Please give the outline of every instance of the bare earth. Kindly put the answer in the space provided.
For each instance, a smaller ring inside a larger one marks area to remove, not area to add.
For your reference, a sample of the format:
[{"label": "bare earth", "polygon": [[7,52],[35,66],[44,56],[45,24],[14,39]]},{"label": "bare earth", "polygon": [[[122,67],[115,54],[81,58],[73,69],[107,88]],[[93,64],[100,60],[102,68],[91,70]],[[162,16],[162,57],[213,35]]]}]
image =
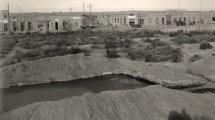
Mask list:
[{"label": "bare earth", "polygon": [[0,120],[165,120],[173,118],[182,118],[181,120],[189,118],[199,118],[203,116],[209,120],[213,120],[215,117],[215,94],[197,94],[173,90],[155,85],[157,86],[151,86],[144,88],[132,90],[114,91],[108,91],[97,94],[87,93],[82,96],[69,98],[54,102],[44,102],[32,104],[25,107],[20,108],[4,114],[0,115]]}]

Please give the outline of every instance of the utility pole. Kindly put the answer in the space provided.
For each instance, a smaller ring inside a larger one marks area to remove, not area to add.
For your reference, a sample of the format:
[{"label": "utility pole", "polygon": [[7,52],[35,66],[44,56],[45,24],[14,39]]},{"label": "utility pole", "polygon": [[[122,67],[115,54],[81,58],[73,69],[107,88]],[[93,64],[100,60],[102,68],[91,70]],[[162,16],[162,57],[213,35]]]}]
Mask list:
[{"label": "utility pole", "polygon": [[199,25],[199,32],[201,29],[201,21],[202,23],[201,18],[202,20],[201,16],[202,6],[202,0],[200,2],[200,12]]},{"label": "utility pole", "polygon": [[72,15],[72,12],[73,8],[70,8],[71,13]]},{"label": "utility pole", "polygon": [[8,32],[10,33],[11,32],[10,27],[10,19],[9,6],[9,2],[7,6],[8,6]]},{"label": "utility pole", "polygon": [[90,26],[92,26],[92,21],[91,10],[93,6],[91,5],[93,4],[89,4],[88,6],[90,9]]},{"label": "utility pole", "polygon": [[83,13],[85,13],[85,3],[83,3]]}]

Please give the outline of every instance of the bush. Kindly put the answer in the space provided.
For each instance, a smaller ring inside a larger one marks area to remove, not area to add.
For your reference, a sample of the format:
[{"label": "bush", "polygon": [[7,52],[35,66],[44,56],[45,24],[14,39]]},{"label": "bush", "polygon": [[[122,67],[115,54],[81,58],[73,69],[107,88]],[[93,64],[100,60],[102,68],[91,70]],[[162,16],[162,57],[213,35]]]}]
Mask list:
[{"label": "bush", "polygon": [[107,49],[106,52],[106,56],[109,58],[118,58],[119,57],[118,53],[116,49]]},{"label": "bush", "polygon": [[180,48],[175,48],[177,49],[172,49],[172,62],[181,62],[183,57],[183,55]]},{"label": "bush", "polygon": [[200,55],[195,54],[195,55],[190,58],[189,61],[190,62],[195,62],[202,59]]},{"label": "bush", "polygon": [[171,32],[170,31],[169,36],[172,37],[178,36],[183,34],[183,30],[179,30],[175,32]]},{"label": "bush", "polygon": [[73,54],[78,54],[83,52],[84,53],[89,53],[89,51],[81,49],[82,48],[77,47],[73,47],[69,48],[61,46],[56,46],[54,47],[49,49],[45,51],[44,51],[46,55],[46,57],[60,56],[64,55]]},{"label": "bush", "polygon": [[20,43],[20,45],[19,46],[25,49],[35,49],[41,47],[41,44],[39,43],[28,41],[27,41]]},{"label": "bush", "polygon": [[202,43],[201,42],[200,47],[201,50],[212,49],[214,47],[209,43]]},{"label": "bush", "polygon": [[143,60],[145,56],[145,51],[142,49],[138,49],[140,50],[133,50],[131,51],[127,54],[129,59],[134,60]]},{"label": "bush", "polygon": [[117,48],[118,47],[117,44],[116,39],[117,41],[117,39],[113,37],[108,37],[110,38],[105,39],[105,48],[108,49]]},{"label": "bush", "polygon": [[108,49],[115,49],[119,47],[123,47],[123,43],[124,45],[123,41],[114,37],[107,37],[109,38],[105,39],[105,48]]},{"label": "bush", "polygon": [[38,56],[43,57],[44,54],[43,51],[35,49],[36,50],[32,50],[25,52],[24,52],[17,50],[15,51],[15,55],[12,57],[18,60],[26,59],[33,60],[34,58],[37,59],[39,59],[35,57],[40,57]]},{"label": "bush", "polygon": [[29,58],[41,56],[43,55],[43,52],[40,50],[34,49],[36,50],[31,50],[27,52],[26,53],[26,57]]},{"label": "bush", "polygon": [[0,43],[1,41],[0,46],[0,50],[1,54],[6,54],[10,51],[11,51],[18,41],[17,42],[17,38],[10,36],[4,36],[6,37],[2,37]]},{"label": "bush", "polygon": [[177,37],[170,40],[179,45],[186,44],[186,43],[189,44],[194,44],[199,42],[191,37],[187,36],[181,36]]}]

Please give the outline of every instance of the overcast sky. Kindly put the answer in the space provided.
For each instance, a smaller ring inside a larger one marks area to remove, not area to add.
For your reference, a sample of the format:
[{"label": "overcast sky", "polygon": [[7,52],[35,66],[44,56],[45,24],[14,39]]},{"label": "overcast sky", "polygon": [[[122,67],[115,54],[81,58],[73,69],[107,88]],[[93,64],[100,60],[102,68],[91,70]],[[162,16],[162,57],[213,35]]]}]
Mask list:
[{"label": "overcast sky", "polygon": [[[6,9],[6,6],[9,1],[10,5],[10,8],[11,12],[19,12],[19,8],[21,13],[22,12],[55,12],[59,11],[66,12],[70,11],[70,7],[71,9],[72,7],[74,12],[79,11],[83,11],[83,3],[85,3],[85,11],[89,11],[89,7],[87,7],[87,4],[93,4],[92,12],[93,11],[102,11],[100,12],[107,11],[115,11],[136,10],[158,10],[175,9],[179,9],[179,1],[180,1],[180,3],[181,9],[194,10],[200,10],[200,0],[0,0],[0,9]],[[215,0],[202,0],[203,1],[202,8],[202,10],[215,10]]]}]

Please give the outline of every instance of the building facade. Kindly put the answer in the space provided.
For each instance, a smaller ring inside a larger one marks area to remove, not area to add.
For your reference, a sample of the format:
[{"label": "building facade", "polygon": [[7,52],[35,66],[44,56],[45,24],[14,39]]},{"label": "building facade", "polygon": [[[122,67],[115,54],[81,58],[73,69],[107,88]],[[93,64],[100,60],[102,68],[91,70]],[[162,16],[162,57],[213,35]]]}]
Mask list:
[{"label": "building facade", "polygon": [[62,12],[54,13],[10,13],[10,17],[8,22],[8,14],[6,10],[2,10],[0,13],[0,32],[6,32],[8,31],[20,33],[27,32],[37,32],[41,33],[52,32],[61,32],[66,31],[77,30],[81,28],[81,26],[93,26],[100,25],[104,26],[108,25],[112,25],[116,27],[124,26],[125,27],[131,27],[137,25],[141,27],[145,27],[150,26],[155,27],[164,26],[183,26],[203,24],[215,24],[215,11],[205,11],[201,12],[197,11],[176,10],[156,11],[133,11],[111,12],[102,12],[84,13],[80,12],[72,13],[60,13]]}]

